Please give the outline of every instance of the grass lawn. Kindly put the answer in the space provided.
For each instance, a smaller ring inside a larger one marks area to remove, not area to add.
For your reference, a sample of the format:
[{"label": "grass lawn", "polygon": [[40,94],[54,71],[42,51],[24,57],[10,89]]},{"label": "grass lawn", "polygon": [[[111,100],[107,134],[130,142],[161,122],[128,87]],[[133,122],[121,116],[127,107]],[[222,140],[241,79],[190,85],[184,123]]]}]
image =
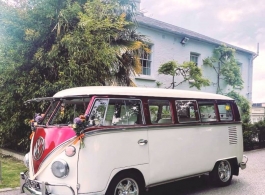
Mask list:
[{"label": "grass lawn", "polygon": [[0,184],[0,189],[5,188],[10,188],[19,187],[20,185],[20,172],[22,172],[26,170],[27,169],[22,161],[20,161],[12,157],[0,154],[1,167],[1,171],[0,175],[1,179]]}]

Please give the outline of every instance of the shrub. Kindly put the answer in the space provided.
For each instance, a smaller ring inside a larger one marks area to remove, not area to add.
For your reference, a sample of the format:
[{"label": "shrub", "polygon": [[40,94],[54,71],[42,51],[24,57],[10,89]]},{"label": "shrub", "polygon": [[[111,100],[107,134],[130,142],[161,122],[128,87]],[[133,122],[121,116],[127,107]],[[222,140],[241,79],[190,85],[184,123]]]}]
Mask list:
[{"label": "shrub", "polygon": [[257,132],[253,124],[247,123],[243,123],[242,127],[243,129],[243,140],[244,150],[250,150],[254,149],[255,141],[257,136]]},{"label": "shrub", "polygon": [[265,121],[263,120],[264,121],[260,121],[254,124],[254,127],[258,133],[258,137],[259,145],[260,148],[265,147]]},{"label": "shrub", "polygon": [[243,123],[242,128],[243,126],[243,138],[244,150],[250,150],[258,148],[264,148],[265,146],[265,121],[260,121],[253,124],[247,123]]}]

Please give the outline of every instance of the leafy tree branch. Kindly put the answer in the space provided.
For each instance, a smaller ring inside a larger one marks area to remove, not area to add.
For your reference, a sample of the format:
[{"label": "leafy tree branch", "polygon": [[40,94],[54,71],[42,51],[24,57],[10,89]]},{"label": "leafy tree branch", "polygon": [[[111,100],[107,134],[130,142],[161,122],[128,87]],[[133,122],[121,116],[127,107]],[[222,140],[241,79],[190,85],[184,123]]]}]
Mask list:
[{"label": "leafy tree branch", "polygon": [[221,82],[220,80],[224,80],[225,84],[233,87],[233,89],[237,88],[242,90],[243,86],[243,82],[238,64],[235,58],[235,49],[225,46],[227,45],[222,45],[214,49],[213,56],[207,58],[203,60],[203,65],[206,66],[211,67],[215,72],[217,76],[217,80],[216,81],[217,86],[216,93],[218,93],[222,94],[223,92],[220,86]]},{"label": "leafy tree branch", "polygon": [[[175,61],[170,61],[168,62],[163,64],[159,67],[158,72],[160,74],[168,75],[172,76],[172,82],[169,88],[172,87],[172,89],[188,81],[192,81],[193,82],[189,82],[190,88],[193,87],[197,87],[195,88],[199,89],[203,86],[208,86],[210,85],[210,81],[207,79],[203,78],[201,69],[198,67],[192,62],[184,62],[183,64],[179,64]],[[183,80],[178,83],[175,82],[175,77],[182,77]]]}]

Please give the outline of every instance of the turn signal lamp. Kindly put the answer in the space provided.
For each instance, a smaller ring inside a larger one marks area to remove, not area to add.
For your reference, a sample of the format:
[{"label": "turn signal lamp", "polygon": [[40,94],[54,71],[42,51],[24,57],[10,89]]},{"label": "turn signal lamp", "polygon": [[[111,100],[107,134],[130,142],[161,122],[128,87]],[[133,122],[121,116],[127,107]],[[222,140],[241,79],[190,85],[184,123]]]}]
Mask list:
[{"label": "turn signal lamp", "polygon": [[65,152],[66,156],[71,157],[75,155],[76,153],[76,148],[73,146],[68,146],[65,150]]}]

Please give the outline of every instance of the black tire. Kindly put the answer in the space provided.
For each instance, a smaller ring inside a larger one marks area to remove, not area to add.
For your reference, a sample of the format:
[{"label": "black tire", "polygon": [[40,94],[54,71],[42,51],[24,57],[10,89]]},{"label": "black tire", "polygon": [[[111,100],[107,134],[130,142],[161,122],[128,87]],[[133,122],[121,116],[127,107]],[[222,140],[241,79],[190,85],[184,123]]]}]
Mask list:
[{"label": "black tire", "polygon": [[[131,192],[136,190],[139,192],[134,194],[136,195],[144,195],[146,191],[145,190],[144,182],[142,177],[138,176],[140,175],[134,172],[122,172],[120,173],[119,173],[114,177],[110,183],[106,193],[105,195],[119,195],[119,191],[126,191]],[[119,183],[120,185],[121,183],[123,187],[118,188]],[[128,181],[132,183],[128,185]],[[121,195],[123,195],[122,192]],[[124,194],[126,194],[125,192]]]},{"label": "black tire", "polygon": [[214,185],[219,186],[221,187],[230,185],[232,179],[233,173],[232,166],[229,160],[223,160],[216,163],[214,168],[212,172],[210,173],[210,177],[211,181]]}]

